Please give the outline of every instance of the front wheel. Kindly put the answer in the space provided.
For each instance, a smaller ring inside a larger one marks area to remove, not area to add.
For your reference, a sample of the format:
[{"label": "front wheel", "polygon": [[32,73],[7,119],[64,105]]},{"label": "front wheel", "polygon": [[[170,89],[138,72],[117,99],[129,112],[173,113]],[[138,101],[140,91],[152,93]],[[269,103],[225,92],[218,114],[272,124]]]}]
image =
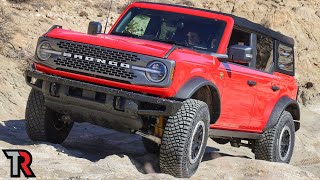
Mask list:
[{"label": "front wheel", "polygon": [[32,89],[30,93],[27,105],[25,117],[26,121],[26,127],[27,133],[30,139],[34,141],[43,141],[58,144],[62,143],[66,138],[71,130],[74,123],[71,123],[60,121],[60,115],[54,111],[45,106],[45,99],[42,92]]},{"label": "front wheel", "polygon": [[198,100],[190,99],[185,101],[184,101],[182,106],[174,116],[169,117],[165,127],[164,134],[160,148],[160,168],[161,172],[172,175],[176,177],[183,178],[187,178],[192,176],[196,171],[203,157],[207,143],[209,126],[210,119],[209,110],[207,104]]},{"label": "front wheel", "polygon": [[293,153],[295,138],[295,129],[292,115],[288,111],[284,111],[275,127],[263,133],[263,138],[262,138],[255,141],[253,150],[255,154],[256,159],[264,160],[274,162],[289,163],[291,159]]}]

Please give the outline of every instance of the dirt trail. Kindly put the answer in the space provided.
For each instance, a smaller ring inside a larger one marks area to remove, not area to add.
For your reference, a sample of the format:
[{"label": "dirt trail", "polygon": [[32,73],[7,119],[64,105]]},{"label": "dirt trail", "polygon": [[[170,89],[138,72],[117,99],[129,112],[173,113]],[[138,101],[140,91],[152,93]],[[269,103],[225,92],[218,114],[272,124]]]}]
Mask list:
[{"label": "dirt trail", "polygon": [[[25,130],[25,120],[5,119],[0,122],[0,149],[15,149],[19,148],[29,150],[33,156],[33,162],[32,167],[38,178],[64,178],[99,179],[118,178],[161,179],[172,179],[173,177],[159,173],[159,163],[156,155],[146,153],[144,149],[140,137],[135,135],[131,135],[97,127],[89,124],[76,124],[67,140],[61,145],[56,145],[45,143],[35,144],[28,139]],[[319,139],[310,137],[310,130],[303,125],[302,130],[297,135],[297,141],[293,159],[290,165],[253,160],[253,155],[247,148],[234,148],[227,146],[221,146],[209,140],[204,158],[197,173],[191,178],[196,179],[215,179],[215,178],[236,179],[318,179],[320,173],[319,149],[320,143]],[[0,154],[0,177],[9,177],[9,162],[4,156]],[[305,122],[314,123],[320,119],[320,115],[315,114],[309,111],[304,111]],[[320,137],[313,130],[314,135]],[[314,127],[315,130],[320,127]]]}]

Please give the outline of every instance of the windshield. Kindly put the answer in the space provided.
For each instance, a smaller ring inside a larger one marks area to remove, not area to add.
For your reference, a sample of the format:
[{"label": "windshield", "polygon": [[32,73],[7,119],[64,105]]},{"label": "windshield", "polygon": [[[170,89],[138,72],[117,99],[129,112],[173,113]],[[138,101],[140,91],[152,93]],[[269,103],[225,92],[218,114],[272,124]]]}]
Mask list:
[{"label": "windshield", "polygon": [[226,25],[224,21],[183,14],[140,8],[131,8],[121,20],[110,34],[131,37],[153,41],[163,42],[164,43],[173,44],[199,50],[213,52],[214,54],[217,50]]}]

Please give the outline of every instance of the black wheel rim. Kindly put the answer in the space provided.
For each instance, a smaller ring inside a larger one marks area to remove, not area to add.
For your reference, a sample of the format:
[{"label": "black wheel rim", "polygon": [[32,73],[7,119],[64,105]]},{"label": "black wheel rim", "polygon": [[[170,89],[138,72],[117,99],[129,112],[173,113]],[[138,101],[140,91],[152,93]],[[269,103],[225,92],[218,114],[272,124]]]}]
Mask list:
[{"label": "black wheel rim", "polygon": [[282,161],[286,161],[289,156],[291,147],[291,132],[289,127],[287,126],[285,126],[282,130],[280,135],[279,142],[279,152],[280,158]]},{"label": "black wheel rim", "polygon": [[203,121],[199,121],[197,124],[191,140],[191,143],[189,151],[189,159],[192,164],[196,162],[199,158],[201,151],[203,147],[204,135],[204,125]]},{"label": "black wheel rim", "polygon": [[66,127],[67,123],[62,121],[61,119],[62,118],[58,116],[58,118],[54,118],[53,121],[53,125],[55,128],[55,129],[59,131],[60,130],[64,129]]}]

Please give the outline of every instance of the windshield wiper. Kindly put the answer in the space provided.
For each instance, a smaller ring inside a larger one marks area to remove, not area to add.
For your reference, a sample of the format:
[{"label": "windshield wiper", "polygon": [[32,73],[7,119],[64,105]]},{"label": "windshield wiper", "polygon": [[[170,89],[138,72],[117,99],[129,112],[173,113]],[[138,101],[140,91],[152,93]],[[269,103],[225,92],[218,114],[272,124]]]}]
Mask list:
[{"label": "windshield wiper", "polygon": [[188,48],[192,48],[183,43],[175,42],[177,41],[168,40],[156,39],[152,39],[152,41],[163,42],[164,43],[171,44],[179,46],[182,46]]},{"label": "windshield wiper", "polygon": [[129,37],[139,38],[139,36],[132,34],[128,32],[114,32],[110,33],[113,35],[117,35]]}]

